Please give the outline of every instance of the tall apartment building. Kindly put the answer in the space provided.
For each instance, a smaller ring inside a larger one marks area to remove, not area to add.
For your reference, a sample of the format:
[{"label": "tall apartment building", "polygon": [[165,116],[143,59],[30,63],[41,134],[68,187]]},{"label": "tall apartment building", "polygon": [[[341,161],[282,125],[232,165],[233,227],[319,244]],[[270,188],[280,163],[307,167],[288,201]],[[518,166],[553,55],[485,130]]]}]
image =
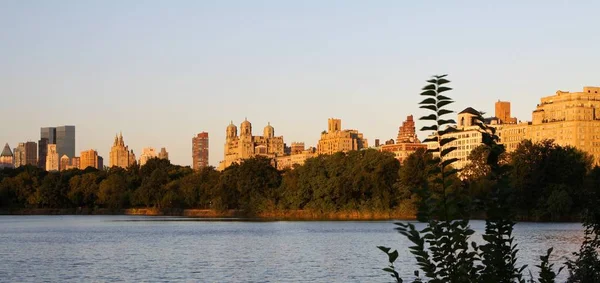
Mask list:
[{"label": "tall apartment building", "polygon": [[342,130],[341,119],[336,119],[330,118],[328,121],[328,131],[322,133],[317,148],[317,154],[332,154],[338,152],[345,152],[353,150],[358,150],[369,147],[368,144],[362,133],[360,133],[356,130]]},{"label": "tall apartment building", "polygon": [[83,151],[80,153],[79,162],[79,167],[82,171],[88,167],[92,167],[98,169],[102,169],[100,166],[99,162],[99,158],[98,154],[96,150],[91,149],[89,150]]},{"label": "tall apartment building", "polygon": [[517,119],[513,117],[511,117],[511,106],[510,102],[506,101],[500,101],[500,100],[495,103],[495,117],[499,120],[499,124],[515,124],[517,123]]},{"label": "tall apartment building", "polygon": [[38,142],[38,166],[41,168],[45,168],[46,161],[45,159],[48,153],[47,150],[49,144],[56,144],[58,153],[61,157],[66,154],[69,158],[75,157],[75,126],[61,126],[57,127],[44,127],[40,129],[40,139]]},{"label": "tall apartment building", "polygon": [[202,132],[196,135],[198,136],[192,138],[192,166],[194,170],[199,170],[202,168],[208,167],[209,163],[209,134],[206,132]]},{"label": "tall apartment building", "polygon": [[68,170],[70,166],[70,161],[71,161],[69,157],[65,154],[60,158],[59,167],[59,171],[61,171]]},{"label": "tall apartment building", "polygon": [[136,158],[133,150],[129,150],[128,146],[125,145],[122,134],[119,134],[119,136],[115,136],[114,144],[111,148],[110,155],[110,161],[109,167],[113,167],[115,166],[119,167],[126,168],[136,163]]},{"label": "tall apartment building", "polygon": [[157,156],[155,149],[151,147],[146,147],[148,148],[143,148],[140,158],[139,165],[141,166],[145,165],[147,161],[153,158],[156,158]]},{"label": "tall apartment building", "polygon": [[231,123],[226,130],[226,138],[224,160],[220,162],[218,169],[222,170],[234,163],[238,163],[245,159],[261,156],[275,160],[276,157],[284,155],[285,147],[283,136],[275,137],[275,129],[269,124],[264,128],[262,136],[253,136],[251,123],[247,119],[241,124],[239,137],[237,134],[237,127]]},{"label": "tall apartment building", "polygon": [[56,128],[56,138],[57,150],[60,156],[66,155],[70,158],[75,157],[75,126],[60,126]]},{"label": "tall apartment building", "polygon": [[14,157],[10,147],[7,142],[0,155],[0,169],[7,168],[13,168],[14,166]]},{"label": "tall apartment building", "polygon": [[162,147],[159,153],[158,154],[158,158],[160,159],[164,159],[169,160],[169,153],[167,152],[165,147]]},{"label": "tall apartment building", "polygon": [[385,152],[390,152],[394,154],[397,160],[402,163],[406,158],[419,149],[426,149],[427,145],[421,143],[416,134],[416,130],[414,120],[412,115],[409,115],[399,128],[397,138],[394,144],[392,139],[391,142],[380,146],[376,145],[380,151]]},{"label": "tall apartment building", "polygon": [[71,162],[70,169],[80,169],[81,166],[80,165],[81,160],[80,157],[73,157],[72,159],[71,157]]},{"label": "tall apartment building", "polygon": [[38,167],[42,169],[46,169],[46,160],[48,144],[50,144],[48,138],[41,138],[38,143],[38,156],[39,154],[38,163]]},{"label": "tall apartment building", "polygon": [[37,154],[38,152],[38,147],[36,143],[30,141],[25,143],[25,163],[28,165],[32,165],[37,166],[38,158]]},{"label": "tall apartment building", "polygon": [[582,92],[573,92],[557,91],[553,96],[542,97],[540,102],[532,113],[532,122],[505,125],[499,129],[500,141],[505,144],[507,151],[513,151],[522,140],[529,139],[535,142],[547,139],[552,139],[558,144],[564,146],[573,146],[592,155],[596,165],[600,165],[600,87],[584,87]]},{"label": "tall apartment building", "polygon": [[[457,131],[444,135],[443,138],[456,138],[455,140],[443,146],[442,150],[451,147],[456,147],[456,149],[444,158],[448,158],[446,159],[455,158],[459,160],[452,164],[452,166],[457,169],[461,169],[469,163],[468,157],[473,149],[482,144],[482,136],[480,132],[480,127],[476,125],[474,118],[480,115],[478,111],[470,107],[469,107],[458,113],[458,123],[455,127]],[[430,149],[434,149],[438,147],[437,142],[428,142],[426,146]]]},{"label": "tall apartment building", "polygon": [[46,161],[46,165],[45,167],[47,171],[58,171],[59,169],[59,158],[58,153],[56,149],[56,144],[48,144],[47,149]]},{"label": "tall apartment building", "polygon": [[19,145],[14,149],[13,153],[14,159],[14,167],[17,168],[21,166],[25,166],[26,164],[25,145],[25,143],[21,143],[23,142],[17,144]]}]

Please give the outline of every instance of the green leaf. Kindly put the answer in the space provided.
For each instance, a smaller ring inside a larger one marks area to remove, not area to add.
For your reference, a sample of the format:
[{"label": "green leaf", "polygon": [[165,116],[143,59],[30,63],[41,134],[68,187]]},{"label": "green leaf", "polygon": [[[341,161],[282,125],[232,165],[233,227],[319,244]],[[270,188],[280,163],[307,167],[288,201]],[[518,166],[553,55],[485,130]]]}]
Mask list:
[{"label": "green leaf", "polygon": [[437,94],[438,93],[434,90],[427,90],[423,92],[422,91],[420,95],[425,96],[434,96],[434,98]]},{"label": "green leaf", "polygon": [[390,250],[391,248],[386,247],[382,246],[377,246],[377,248],[378,248],[387,254]]},{"label": "green leaf", "polygon": [[454,113],[454,111],[443,109],[441,109],[437,111],[438,116],[446,115],[447,114]]},{"label": "green leaf", "polygon": [[432,111],[437,112],[437,107],[434,105],[423,105],[418,108],[427,109],[428,109]]},{"label": "green leaf", "polygon": [[449,87],[445,87],[441,86],[440,88],[439,86],[437,90],[438,94],[446,91],[452,90],[453,89]]},{"label": "green leaf", "polygon": [[392,251],[394,252],[388,254],[389,256],[389,262],[391,263],[396,262],[394,261],[398,258],[398,254],[397,250]]},{"label": "green leaf", "polygon": [[433,114],[429,114],[431,115],[421,117],[420,120],[429,120],[436,121],[437,119],[437,115]]},{"label": "green leaf", "polygon": [[437,82],[438,85],[442,85],[450,82],[449,80],[443,79],[438,79]]},{"label": "green leaf", "polygon": [[436,85],[432,84],[430,84],[422,88],[422,90],[434,90],[435,92],[436,88]]},{"label": "green leaf", "polygon": [[435,105],[436,103],[436,99],[432,98],[427,98],[425,99],[418,104],[431,104]]}]

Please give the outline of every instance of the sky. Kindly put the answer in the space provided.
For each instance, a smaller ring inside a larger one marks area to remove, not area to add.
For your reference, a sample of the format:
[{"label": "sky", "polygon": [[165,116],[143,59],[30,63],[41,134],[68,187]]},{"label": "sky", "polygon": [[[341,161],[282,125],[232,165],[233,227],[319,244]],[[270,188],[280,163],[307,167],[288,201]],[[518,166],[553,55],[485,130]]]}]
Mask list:
[{"label": "sky", "polygon": [[[350,0],[262,1],[258,0],[178,1],[0,0],[0,103],[3,118],[0,124],[0,143],[9,143],[13,149],[19,142],[40,140],[40,126],[76,125],[76,152],[95,148],[108,164],[109,152],[116,134],[122,131],[126,144],[139,156],[143,147],[166,148],[173,164],[192,165],[191,140],[198,132],[207,131],[210,137],[210,164],[216,166],[223,157],[226,127],[232,121],[238,126],[246,117],[252,123],[254,135],[260,135],[269,121],[288,145],[297,140],[316,147],[321,132],[327,128],[327,118],[342,118],[342,128],[359,129],[372,145],[375,139],[388,140],[397,136],[398,128],[407,115],[420,116],[427,113],[418,107],[420,89],[433,74],[448,74],[454,89],[450,94],[457,102],[449,107],[457,113],[468,106],[492,114],[496,100],[511,101],[513,115],[523,121],[531,120],[531,113],[541,97],[553,95],[557,90],[581,91],[584,86],[600,86],[600,1],[354,1]],[[417,128],[426,125],[417,120]]]}]

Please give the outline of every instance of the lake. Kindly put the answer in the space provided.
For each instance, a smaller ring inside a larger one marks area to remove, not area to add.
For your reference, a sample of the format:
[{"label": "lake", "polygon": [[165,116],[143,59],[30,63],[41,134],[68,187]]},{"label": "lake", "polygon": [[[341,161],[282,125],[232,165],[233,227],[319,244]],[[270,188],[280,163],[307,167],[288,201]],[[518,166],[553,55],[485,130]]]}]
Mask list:
[{"label": "lake", "polygon": [[[185,218],[129,216],[0,216],[0,282],[91,282],[120,281],[135,282],[148,281],[219,282],[391,282],[391,278],[380,269],[387,266],[387,256],[375,247],[381,245],[398,249],[400,253],[397,266],[406,278],[413,274],[415,262],[407,250],[409,243],[404,237],[396,232],[392,221],[362,222],[288,222],[209,221]],[[534,274],[538,272],[534,266],[549,247],[555,247],[552,261],[559,264],[578,249],[583,237],[582,225],[575,223],[520,223],[515,226],[514,234],[520,249],[519,258]],[[483,232],[484,221],[473,221],[471,225],[479,233]],[[476,234],[472,240],[481,241],[480,233]],[[560,277],[563,282],[567,274],[565,269]]]}]

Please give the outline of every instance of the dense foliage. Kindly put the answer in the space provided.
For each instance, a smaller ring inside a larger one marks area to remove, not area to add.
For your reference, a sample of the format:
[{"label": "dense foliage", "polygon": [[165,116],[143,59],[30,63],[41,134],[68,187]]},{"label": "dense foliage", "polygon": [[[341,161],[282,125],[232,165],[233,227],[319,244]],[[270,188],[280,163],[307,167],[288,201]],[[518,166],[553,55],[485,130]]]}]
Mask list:
[{"label": "dense foliage", "polygon": [[[401,164],[390,154],[370,149],[313,158],[292,170],[279,171],[272,167],[270,160],[263,158],[250,159],[219,172],[212,167],[196,172],[189,168],[170,164],[167,160],[153,159],[142,167],[134,166],[127,169],[117,168],[101,171],[94,169],[47,172],[32,166],[0,170],[0,208],[7,209],[40,208],[103,208],[116,209],[138,207],[215,209],[219,210],[236,209],[250,213],[295,210],[308,210],[318,213],[327,213],[345,211],[377,212],[408,216],[416,214],[423,195],[416,188],[423,188],[434,181],[436,166],[431,153],[419,149]],[[499,159],[504,171],[502,180],[514,187],[514,196],[507,199],[507,206],[515,208],[516,217],[532,220],[578,220],[592,194],[598,190],[598,168],[591,170],[590,159],[586,154],[571,147],[558,146],[549,141],[534,143],[525,140],[514,153],[502,153]],[[490,151],[489,146],[483,145],[471,153],[472,164],[462,171],[462,180],[453,174],[445,176],[449,192],[457,192],[453,197],[462,202],[487,198],[497,180],[490,173],[490,166],[486,164]],[[483,215],[485,207],[471,206],[470,215]],[[434,191],[441,189],[430,187]]]}]

